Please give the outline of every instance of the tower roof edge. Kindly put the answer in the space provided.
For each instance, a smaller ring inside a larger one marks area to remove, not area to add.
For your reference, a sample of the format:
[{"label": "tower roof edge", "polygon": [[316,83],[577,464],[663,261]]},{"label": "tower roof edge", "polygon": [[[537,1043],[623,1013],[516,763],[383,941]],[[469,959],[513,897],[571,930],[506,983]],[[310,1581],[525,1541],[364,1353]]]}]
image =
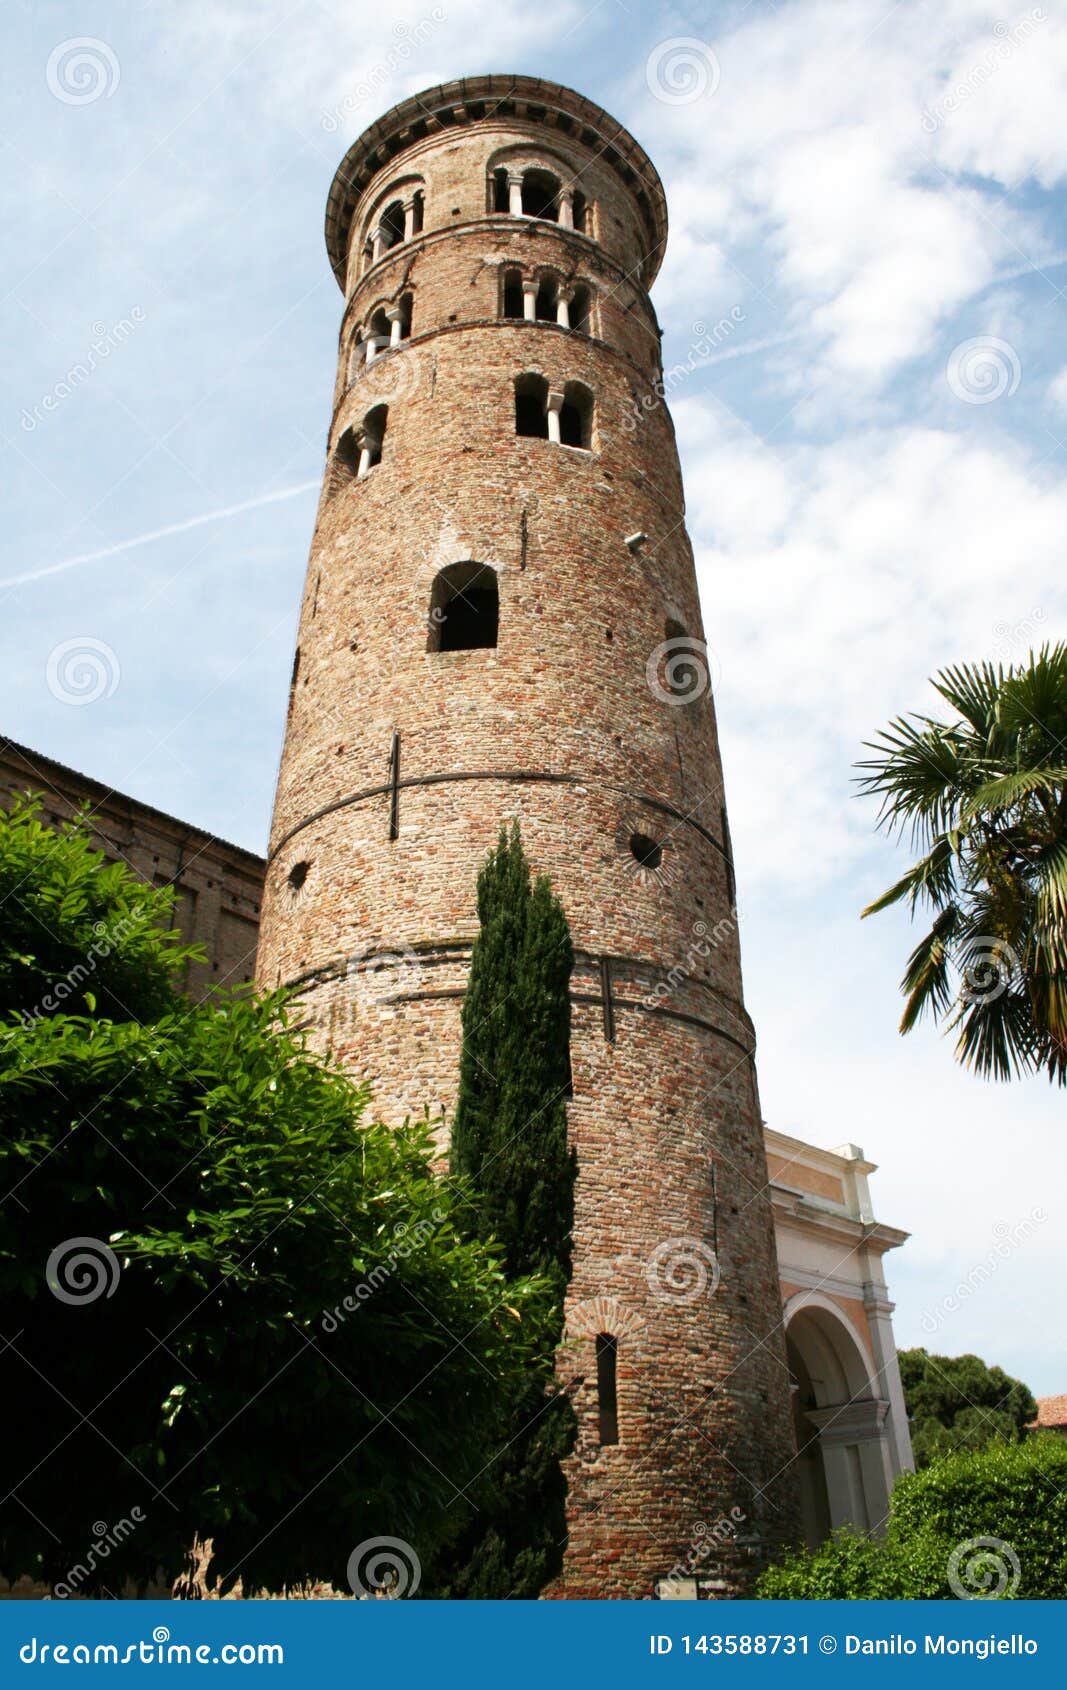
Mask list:
[{"label": "tower roof edge", "polygon": [[603,108],[563,84],[533,76],[493,74],[459,79],[427,89],[398,103],[371,124],[349,147],[333,179],[326,208],[326,245],[339,286],[344,287],[348,234],[354,208],[371,177],[389,161],[429,134],[503,115],[535,122],[549,120],[582,141],[590,132],[597,154],[622,177],[642,216],[646,239],[641,282],[648,289],[658,272],[667,236],[667,202],[658,172],[636,139]]}]

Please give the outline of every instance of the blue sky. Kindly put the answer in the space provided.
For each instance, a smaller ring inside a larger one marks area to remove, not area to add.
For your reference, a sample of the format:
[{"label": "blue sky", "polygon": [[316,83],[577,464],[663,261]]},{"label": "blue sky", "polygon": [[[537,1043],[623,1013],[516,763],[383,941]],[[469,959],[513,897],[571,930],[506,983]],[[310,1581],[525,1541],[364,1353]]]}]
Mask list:
[{"label": "blue sky", "polygon": [[[899,1039],[897,984],[910,940],[903,917],[860,924],[856,913],[902,866],[849,784],[860,743],[896,712],[933,703],[925,678],[950,660],[1020,658],[1033,641],[1067,635],[1063,536],[1067,526],[1067,133],[1067,13],[974,0],[799,0],[731,5],[420,0],[400,9],[278,0],[8,3],[5,53],[0,437],[5,492],[0,551],[5,733],[156,805],[260,851],[266,839],[299,599],[325,443],[341,301],[321,232],[328,184],[349,140],[396,99],[454,75],[514,70],[569,82],[630,126],[664,176],[673,230],[655,297],[669,364],[688,360],[702,328],[730,321],[672,392],[717,692],[738,873],[747,995],[759,1033],[763,1106],[771,1124],[825,1146],[854,1140],[881,1166],[873,1184],[877,1212],[914,1235],[887,1263],[900,1343],[985,1354],[1045,1393],[1067,1390],[1062,1323],[1054,1314],[1066,1258],[1064,1102],[1039,1082],[994,1089],[956,1070],[936,1031]],[[935,1312],[993,1254],[997,1268],[947,1316]],[[90,702],[69,700],[79,651]]]}]

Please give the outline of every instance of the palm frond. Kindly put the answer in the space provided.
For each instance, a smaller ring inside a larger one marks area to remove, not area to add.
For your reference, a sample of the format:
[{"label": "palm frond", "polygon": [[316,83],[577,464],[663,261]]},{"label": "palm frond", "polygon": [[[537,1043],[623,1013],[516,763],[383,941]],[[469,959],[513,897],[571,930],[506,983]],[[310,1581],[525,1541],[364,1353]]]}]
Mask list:
[{"label": "palm frond", "polygon": [[1059,799],[1061,791],[1067,781],[1067,768],[1060,767],[1051,769],[1040,768],[1015,771],[984,782],[973,791],[961,808],[961,820],[966,821],[985,811],[1009,810],[1023,798],[1033,793],[1042,792]]},{"label": "palm frond", "polygon": [[940,914],[930,931],[910,955],[900,989],[908,995],[900,1026],[901,1033],[909,1032],[929,1009],[938,1017],[948,1013],[953,997],[950,973],[950,943],[960,915],[955,905],[951,905]]},{"label": "palm frond", "polygon": [[911,867],[902,878],[861,912],[861,919],[884,909],[909,896],[912,910],[923,897],[936,908],[942,907],[953,898],[957,886],[955,866],[959,850],[959,832],[955,830],[939,836],[930,852]]},{"label": "palm frond", "polygon": [[988,741],[996,719],[999,694],[1004,678],[1004,669],[985,661],[978,664],[962,664],[950,666],[940,671],[932,680],[931,684],[967,721],[983,741]]}]

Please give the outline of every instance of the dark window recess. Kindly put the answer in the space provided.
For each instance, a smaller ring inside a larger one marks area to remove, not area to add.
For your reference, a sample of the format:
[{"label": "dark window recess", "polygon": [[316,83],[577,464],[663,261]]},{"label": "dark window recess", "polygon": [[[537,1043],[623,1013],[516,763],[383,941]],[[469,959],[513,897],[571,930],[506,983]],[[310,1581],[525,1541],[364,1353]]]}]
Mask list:
[{"label": "dark window recess", "polygon": [[291,714],[293,708],[295,693],[299,674],[300,664],[300,648],[297,647],[294,655],[289,692],[288,709]]},{"label": "dark window recess", "polygon": [[498,168],[493,173],[491,191],[491,210],[496,213],[508,213],[510,197],[508,183],[508,172],[506,168]]},{"label": "dark window recess", "polygon": [[655,870],[661,866],[663,853],[661,845],[650,837],[636,831],[629,839],[629,848],[636,861],[644,868]]},{"label": "dark window recess", "polygon": [[510,271],[505,273],[503,304],[503,313],[506,318],[522,319],[524,315],[524,305],[521,273],[517,271]]},{"label": "dark window recess", "polygon": [[564,401],[560,411],[560,440],[563,445],[587,449],[591,448],[593,404],[591,391],[580,383],[568,383],[564,390]]},{"label": "dark window recess", "polygon": [[380,220],[381,244],[383,251],[389,250],[404,240],[404,211],[401,201],[395,201],[387,207]]},{"label": "dark window recess", "polygon": [[288,877],[288,883],[292,890],[297,891],[305,884],[310,870],[310,861],[299,861],[291,867]]},{"label": "dark window recess", "polygon": [[522,184],[522,208],[525,216],[558,221],[559,211],[558,197],[559,181],[549,173],[538,170],[529,170],[524,173]]},{"label": "dark window recess", "polygon": [[544,379],[536,376],[521,376],[515,382],[515,409],[516,433],[520,436],[548,439],[547,399],[549,386]]},{"label": "dark window recess", "polygon": [[617,1356],[618,1344],[615,1336],[601,1332],[596,1338],[599,1441],[601,1446],[619,1444],[617,1392]]},{"label": "dark window recess", "polygon": [[494,648],[498,644],[499,600],[496,572],[488,565],[470,560],[448,566],[437,574],[432,590],[429,626],[428,651],[453,651]]},{"label": "dark window recess", "polygon": [[542,280],[539,284],[536,297],[535,313],[537,320],[556,322],[556,306],[557,288],[554,282],[547,280]]}]

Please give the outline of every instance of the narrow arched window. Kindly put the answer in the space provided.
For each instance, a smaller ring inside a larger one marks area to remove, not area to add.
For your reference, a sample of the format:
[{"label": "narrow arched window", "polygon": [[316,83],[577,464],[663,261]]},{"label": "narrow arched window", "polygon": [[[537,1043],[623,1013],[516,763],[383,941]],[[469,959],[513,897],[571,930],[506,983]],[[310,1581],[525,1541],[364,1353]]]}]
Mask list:
[{"label": "narrow arched window", "polygon": [[447,565],[435,578],[431,593],[427,650],[437,652],[493,648],[498,644],[499,604],[497,576],[492,566],[471,559]]},{"label": "narrow arched window", "polygon": [[554,221],[559,220],[559,202],[560,180],[549,172],[538,169],[531,169],[524,172],[522,182],[522,211],[526,216]]},{"label": "narrow arched window", "polygon": [[569,305],[569,326],[574,330],[587,334],[591,332],[591,297],[589,288],[583,285],[575,285]]},{"label": "narrow arched window", "polygon": [[298,645],[295,651],[291,674],[288,704],[288,713],[291,714],[293,709],[300,667],[300,649]]},{"label": "narrow arched window", "polygon": [[360,477],[364,475],[381,461],[388,416],[388,408],[385,404],[374,407],[364,418],[362,434],[362,449],[359,466]]},{"label": "narrow arched window", "polygon": [[557,283],[551,277],[540,278],[536,298],[535,315],[538,320],[555,322],[557,315],[556,303],[558,291]]},{"label": "narrow arched window", "polygon": [[568,446],[590,449],[592,442],[593,414],[593,397],[590,389],[580,382],[566,383],[559,420],[560,430],[560,443]]},{"label": "narrow arched window", "polygon": [[576,231],[591,235],[591,219],[589,207],[586,197],[581,191],[576,189],[573,194],[573,226]]},{"label": "narrow arched window", "polygon": [[611,1334],[601,1333],[596,1336],[596,1350],[599,1440],[601,1446],[619,1443],[617,1392],[617,1338]]},{"label": "narrow arched window", "polygon": [[387,349],[390,343],[391,325],[384,308],[379,308],[372,314],[367,329],[367,353],[368,361],[372,361],[379,353]]},{"label": "narrow arched window", "polygon": [[531,374],[524,374],[515,379],[515,413],[516,433],[521,436],[547,439],[549,432],[547,411],[548,383],[544,378]]},{"label": "narrow arched window", "polygon": [[506,167],[501,167],[493,170],[489,184],[489,210],[494,213],[508,214],[510,206],[510,198],[508,180],[508,171]]},{"label": "narrow arched window", "polygon": [[419,190],[413,197],[412,208],[412,236],[417,235],[423,232],[425,207],[425,197],[423,191]]},{"label": "narrow arched window", "polygon": [[330,493],[336,492],[356,478],[360,472],[361,450],[361,442],[357,431],[350,426],[340,435],[334,452],[330,480]]},{"label": "narrow arched window", "polygon": [[379,220],[379,226],[381,241],[381,249],[383,253],[390,250],[404,240],[405,224],[403,203],[399,200],[389,203]]},{"label": "narrow arched window", "polygon": [[367,350],[361,328],[357,328],[351,344],[348,365],[348,384],[351,385],[365,359]]},{"label": "narrow arched window", "polygon": [[524,318],[524,309],[521,270],[509,268],[503,272],[502,315],[507,318],[520,319]]}]

